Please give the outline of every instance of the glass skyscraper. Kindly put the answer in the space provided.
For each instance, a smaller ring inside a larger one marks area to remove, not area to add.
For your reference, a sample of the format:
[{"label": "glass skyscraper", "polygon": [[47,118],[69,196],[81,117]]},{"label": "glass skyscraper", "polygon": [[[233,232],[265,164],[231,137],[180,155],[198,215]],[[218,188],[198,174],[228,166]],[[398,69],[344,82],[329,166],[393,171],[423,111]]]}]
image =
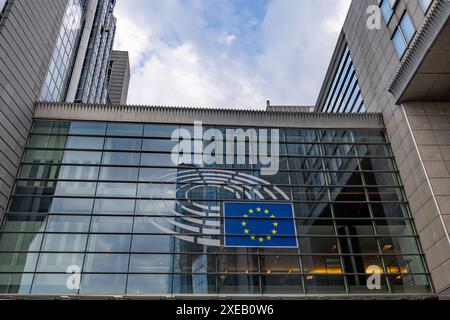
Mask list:
[{"label": "glass skyscraper", "polygon": [[99,0],[97,6],[96,13],[90,36],[86,54],[83,65],[76,95],[75,101],[86,103],[106,103],[108,95],[107,90],[107,75],[111,53],[116,31],[116,19],[113,15],[113,11],[115,4],[115,0]]},{"label": "glass skyscraper", "polygon": [[69,82],[80,36],[82,29],[84,0],[69,0],[62,24],[48,68],[41,94],[40,100],[45,101],[64,101],[67,92],[68,82]]},{"label": "glass skyscraper", "polygon": [[[41,101],[61,102],[72,99],[68,93],[70,85],[77,87],[74,101],[88,103],[106,103],[108,98],[108,88],[107,78],[109,63],[116,31],[116,19],[113,15],[115,1],[109,0],[88,1],[84,0],[69,0],[59,33],[48,68],[45,80],[40,97]],[[92,19],[89,19],[89,10],[93,11],[91,15]],[[82,41],[86,42],[84,47]]]}]

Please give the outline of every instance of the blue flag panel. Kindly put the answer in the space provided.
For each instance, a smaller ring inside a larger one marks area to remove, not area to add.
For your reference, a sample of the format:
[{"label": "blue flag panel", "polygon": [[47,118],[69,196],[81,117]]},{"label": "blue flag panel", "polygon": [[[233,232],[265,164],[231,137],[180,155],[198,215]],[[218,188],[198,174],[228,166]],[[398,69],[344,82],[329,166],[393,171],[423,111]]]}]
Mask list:
[{"label": "blue flag panel", "polygon": [[224,228],[225,238],[225,247],[276,247],[291,248],[298,247],[295,219],[292,204],[288,203],[245,202],[226,202],[224,205],[224,216],[225,224]]}]

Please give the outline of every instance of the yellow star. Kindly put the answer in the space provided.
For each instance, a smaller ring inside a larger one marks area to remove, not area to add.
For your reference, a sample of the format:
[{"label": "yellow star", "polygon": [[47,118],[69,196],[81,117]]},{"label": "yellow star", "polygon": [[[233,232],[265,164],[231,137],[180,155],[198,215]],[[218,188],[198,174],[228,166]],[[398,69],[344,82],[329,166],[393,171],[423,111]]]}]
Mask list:
[{"label": "yellow star", "polygon": [[265,237],[268,239],[266,240],[270,240],[269,241],[273,238],[269,235]]},{"label": "yellow star", "polygon": [[243,225],[241,226],[246,226],[247,224],[245,221],[241,223]]},{"label": "yellow star", "polygon": [[259,206],[257,209],[257,212],[260,212],[262,210]]},{"label": "yellow star", "polygon": [[273,235],[277,234],[277,230],[273,229],[275,230],[272,230],[272,234],[275,234]]},{"label": "yellow star", "polygon": [[262,237],[260,237],[259,240],[259,242],[264,242],[264,238]]},{"label": "yellow star", "polygon": [[278,222],[274,222],[273,225],[274,227],[278,227],[279,223],[278,225]]},{"label": "yellow star", "polygon": [[246,214],[245,213],[244,218],[248,218],[248,215]]},{"label": "yellow star", "polygon": [[245,234],[249,234],[249,230],[247,229],[245,229],[244,232]]},{"label": "yellow star", "polygon": [[249,237],[252,239],[250,240],[255,240],[257,238],[254,236]]},{"label": "yellow star", "polygon": [[275,218],[275,215],[271,215],[271,218]]},{"label": "yellow star", "polygon": [[269,214],[269,210],[267,209],[265,209],[264,212],[265,214]]},{"label": "yellow star", "polygon": [[251,208],[249,211],[250,214],[253,214],[254,212],[253,208],[252,210]]}]

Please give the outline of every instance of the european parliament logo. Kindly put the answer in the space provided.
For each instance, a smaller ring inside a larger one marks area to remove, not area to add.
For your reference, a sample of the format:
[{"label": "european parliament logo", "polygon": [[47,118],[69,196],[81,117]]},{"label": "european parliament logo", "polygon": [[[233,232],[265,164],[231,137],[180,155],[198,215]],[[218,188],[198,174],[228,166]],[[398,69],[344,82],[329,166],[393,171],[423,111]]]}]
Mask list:
[{"label": "european parliament logo", "polygon": [[243,202],[226,202],[224,205],[224,217],[225,223],[224,227],[225,239],[225,247],[273,247],[294,248],[298,247],[296,228],[292,204],[288,203]]}]

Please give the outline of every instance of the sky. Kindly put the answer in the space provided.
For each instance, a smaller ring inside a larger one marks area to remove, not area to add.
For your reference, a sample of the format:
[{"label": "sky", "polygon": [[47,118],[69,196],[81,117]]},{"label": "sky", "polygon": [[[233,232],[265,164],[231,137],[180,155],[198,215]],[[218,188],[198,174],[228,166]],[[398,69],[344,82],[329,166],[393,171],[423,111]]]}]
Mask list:
[{"label": "sky", "polygon": [[130,51],[131,75],[128,104],[148,105],[248,109],[265,109],[267,99],[274,105],[314,105],[315,103],[351,0],[118,0],[115,10],[118,23],[114,49]]}]

